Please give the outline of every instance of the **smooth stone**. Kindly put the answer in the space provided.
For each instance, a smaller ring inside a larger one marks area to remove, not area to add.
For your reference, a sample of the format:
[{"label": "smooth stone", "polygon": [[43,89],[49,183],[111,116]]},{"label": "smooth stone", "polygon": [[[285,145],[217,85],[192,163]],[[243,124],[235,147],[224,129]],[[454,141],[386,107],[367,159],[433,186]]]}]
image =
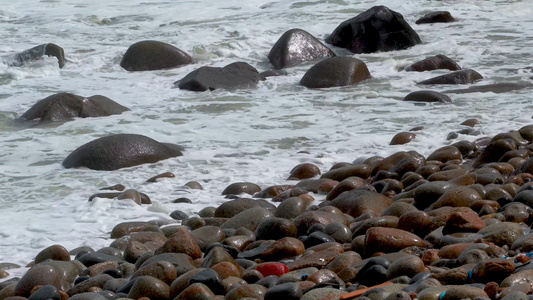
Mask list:
[{"label": "smooth stone", "polygon": [[170,285],[177,277],[177,271],[173,264],[167,261],[158,261],[151,263],[142,267],[134,273],[131,277],[131,279],[142,276],[150,276],[158,279]]},{"label": "smooth stone", "polygon": [[519,224],[510,222],[502,222],[489,225],[480,231],[479,231],[483,236],[483,240],[494,243],[499,246],[503,246],[506,245],[510,247],[513,243],[517,239],[524,235],[523,231]]},{"label": "smooth stone", "polygon": [[458,148],[452,145],[448,145],[450,146],[445,146],[440,148],[436,150],[427,157],[427,160],[436,160],[445,163],[449,161],[456,160],[462,160],[462,155]]},{"label": "smooth stone", "polygon": [[392,204],[382,212],[381,216],[394,216],[399,218],[400,217],[405,213],[409,211],[418,211],[416,207],[411,204],[403,202],[395,202]]},{"label": "smooth stone", "polygon": [[385,209],[393,203],[392,199],[372,191],[364,190],[354,190],[343,193],[331,201],[330,205],[331,205],[340,209],[345,213],[355,217],[355,218],[365,213],[370,212],[380,215]]},{"label": "smooth stone", "polygon": [[238,286],[229,291],[226,295],[224,299],[227,300],[237,300],[242,299],[248,297],[258,299],[264,299],[264,296],[267,290],[264,286],[256,284],[248,284],[244,285]]},{"label": "smooth stone", "polygon": [[454,71],[462,69],[455,61],[450,58],[444,55],[440,54],[439,55],[428,57],[420,61],[416,62],[409,66],[404,69],[407,71],[415,71],[419,72],[435,70],[440,69],[446,69]]},{"label": "smooth stone", "polygon": [[469,249],[460,254],[461,255],[457,258],[457,262],[462,265],[473,264],[475,264],[481,261],[487,260],[489,258],[488,254],[484,251],[480,249]]},{"label": "smooth stone", "polygon": [[19,119],[28,121],[37,119],[39,123],[44,123],[56,121],[69,120],[76,118],[83,118],[108,116],[122,113],[129,110],[129,109],[104,96],[98,95],[94,95],[89,97],[85,97],[69,93],[57,93],[40,100],[25,112],[21,115]]},{"label": "smooth stone", "polygon": [[176,280],[174,280],[170,286],[169,295],[171,300],[172,299],[173,299],[189,286],[189,280],[193,275],[206,269],[207,268],[195,268],[178,276]]},{"label": "smooth stone", "polygon": [[375,6],[351,19],[347,20],[342,23],[325,39],[326,43],[347,49],[354,53],[372,53],[380,51],[391,51],[405,49],[421,43],[420,37],[408,24],[400,13],[394,11],[384,6]]},{"label": "smooth stone", "polygon": [[407,276],[411,278],[425,270],[425,265],[421,258],[417,256],[413,255],[408,255],[410,256],[403,257],[391,263],[387,270],[386,276],[390,280],[400,276]]},{"label": "smooth stone", "polygon": [[224,294],[224,286],[223,288],[222,280],[219,275],[215,270],[211,269],[206,269],[193,275],[189,279],[189,285],[196,283],[201,283],[205,285],[215,294],[221,295]]},{"label": "smooth stone", "polygon": [[264,220],[259,223],[255,231],[256,239],[259,240],[277,240],[284,237],[297,237],[297,229],[295,225],[288,219],[272,217]]},{"label": "smooth stone", "polygon": [[208,246],[214,243],[221,242],[226,238],[226,235],[222,229],[216,226],[205,226],[194,230],[191,233],[201,250],[202,250],[204,253]]},{"label": "smooth stone", "polygon": [[196,283],[191,284],[180,293],[177,297],[173,298],[175,300],[186,300],[190,299],[201,300],[210,300],[215,298],[215,293],[213,293],[209,287],[202,283],[198,282]]},{"label": "smooth stone", "polygon": [[476,282],[487,283],[493,281],[500,283],[506,278],[514,274],[515,270],[515,265],[513,262],[506,259],[498,258],[492,258],[490,259],[484,260],[477,263],[474,267],[472,271],[472,279]]},{"label": "smooth stone", "polygon": [[341,254],[338,250],[326,250],[322,251],[319,251],[304,255],[298,258],[294,261],[288,264],[288,267],[290,271],[301,269],[312,267],[318,268],[322,268],[329,264],[332,261]]},{"label": "smooth stone", "polygon": [[316,165],[309,163],[304,163],[296,166],[292,169],[289,176],[287,180],[298,180],[312,178],[317,176],[321,174],[321,173],[320,169]]},{"label": "smooth stone", "polygon": [[222,195],[234,195],[247,194],[252,195],[256,193],[261,191],[261,187],[256,184],[249,182],[235,182],[237,183],[233,183],[226,187],[222,193]]},{"label": "smooth stone", "polygon": [[301,29],[292,29],[285,32],[274,45],[268,54],[268,58],[276,70],[294,66],[305,61],[315,60],[321,58],[335,56],[334,52],[309,33]]},{"label": "smooth stone", "polygon": [[154,262],[161,261],[166,261],[172,263],[176,268],[178,276],[191,270],[195,268],[193,260],[190,256],[182,253],[165,253],[161,254],[155,255],[142,262],[139,268],[141,268]]},{"label": "smooth stone", "polygon": [[347,292],[346,291],[329,288],[316,288],[304,294],[302,298],[299,299],[302,300],[331,300],[340,299],[341,296],[347,294]]},{"label": "smooth stone", "polygon": [[333,213],[325,211],[308,211],[301,214],[294,219],[293,222],[297,229],[298,235],[299,236],[306,234],[310,227],[315,224],[321,224],[325,226],[331,223],[338,222],[345,225],[349,225],[344,215],[340,214]]},{"label": "smooth stone", "polygon": [[344,224],[339,222],[334,222],[326,225],[324,232],[326,234],[333,238],[336,241],[340,243],[350,243],[352,239],[351,236],[352,234],[350,228]]},{"label": "smooth stone", "polygon": [[28,297],[28,300],[39,300],[44,299],[61,300],[61,296],[59,291],[55,286],[51,285],[44,285]]},{"label": "smooth stone", "polygon": [[173,68],[192,63],[192,57],[181,50],[169,44],[157,41],[148,40],[135,43],[128,48],[120,63],[121,67],[129,71],[140,71],[157,70]]},{"label": "smooth stone", "polygon": [[304,199],[297,197],[291,197],[281,202],[276,209],[274,213],[275,217],[289,219],[295,218],[301,214],[305,212],[308,204]]},{"label": "smooth stone", "polygon": [[254,207],[256,208],[251,208],[241,212],[234,216],[229,219],[220,226],[221,229],[232,228],[236,229],[240,227],[246,228],[250,230],[255,230],[258,224],[262,221],[269,218],[274,217],[273,213],[269,210],[262,207]]},{"label": "smooth stone", "polygon": [[[517,144],[514,140],[508,139],[501,139],[492,141],[487,145],[483,151],[474,162],[472,165],[472,167],[476,168],[483,164],[499,161],[503,155],[509,151],[517,149]],[[515,172],[516,175],[518,172],[522,172],[520,166]]]},{"label": "smooth stone", "polygon": [[369,177],[371,172],[371,167],[367,164],[348,164],[346,165],[332,169],[322,175],[321,178],[326,179],[330,179],[335,180],[340,182],[348,178],[353,177],[358,177],[362,179],[365,179]]},{"label": "smooth stone", "polygon": [[[183,155],[178,146],[169,144],[160,143],[148,137],[135,134],[116,134],[96,139],[79,147],[70,154],[65,159],[61,164],[66,168],[84,167],[95,170],[115,170],[147,163],[152,163],[169,158]],[[109,149],[115,150],[110,153]]]},{"label": "smooth stone", "polygon": [[452,102],[449,96],[445,95],[445,94],[434,91],[426,90],[423,90],[419,91],[411,92],[403,98],[403,101],[422,102],[426,103],[437,102],[444,103],[448,103]]},{"label": "smooth stone", "polygon": [[468,298],[472,299],[481,298],[487,298],[488,296],[483,289],[471,286],[466,286],[452,285],[446,289],[446,293],[444,295],[441,300],[462,299]]},{"label": "smooth stone", "polygon": [[217,245],[208,250],[206,250],[206,252],[204,256],[204,259],[201,266],[205,268],[209,268],[221,262],[229,262],[233,264],[238,268],[239,268],[239,264],[235,261],[234,256],[233,256],[221,245]]},{"label": "smooth stone", "polygon": [[241,271],[238,267],[233,264],[229,262],[221,262],[211,267],[211,269],[218,273],[218,274],[222,280],[223,280],[229,277],[240,277],[241,273]]},{"label": "smooth stone", "polygon": [[415,22],[416,24],[437,23],[443,23],[454,22],[455,20],[448,11],[436,11],[424,15]]},{"label": "smooth stone", "polygon": [[236,62],[223,67],[215,67],[203,66],[193,71],[180,80],[175,82],[174,85],[182,89],[193,91],[203,91],[220,89],[231,90],[252,88],[256,86],[258,82],[262,79],[257,70],[250,65],[244,62]]},{"label": "smooth stone", "polygon": [[450,183],[439,181],[435,181],[433,182],[429,182],[421,185],[415,188],[414,191],[413,197],[415,201],[415,206],[419,209],[424,209],[428,207],[438,200],[445,192],[451,189],[454,185]]},{"label": "smooth stone", "polygon": [[17,283],[14,290],[14,295],[17,296],[29,297],[32,290],[35,286],[40,285],[51,285],[60,290],[62,286],[61,277],[59,273],[56,269],[51,266],[47,265],[37,265],[27,271]]},{"label": "smooth stone", "polygon": [[87,267],[89,267],[96,264],[108,261],[115,261],[119,263],[119,264],[125,262],[125,261],[121,259],[122,258],[116,256],[98,252],[93,252],[95,253],[88,253],[78,258],[77,260]]},{"label": "smooth stone", "polygon": [[60,245],[53,245],[44,249],[40,252],[37,255],[35,259],[35,264],[37,264],[48,259],[54,260],[65,261],[70,261],[70,256],[69,252],[62,246]]},{"label": "smooth stone", "polygon": [[261,256],[268,261],[278,261],[282,259],[295,257],[304,254],[305,250],[305,247],[302,241],[292,237],[285,237],[276,241],[261,252]]},{"label": "smooth stone", "polygon": [[176,220],[182,220],[180,221],[188,220],[189,218],[189,216],[184,212],[180,210],[176,210],[170,213],[170,217]]},{"label": "smooth stone", "polygon": [[364,80],[371,78],[370,72],[364,62],[354,57],[329,57],[319,62],[312,67],[305,73],[300,82],[300,84],[308,88],[326,88],[343,86],[354,85]]},{"label": "smooth stone", "polygon": [[428,85],[435,84],[471,84],[483,79],[482,75],[475,71],[470,69],[464,69],[447,74],[435,77],[419,82],[418,84]]},{"label": "smooth stone", "polygon": [[437,199],[437,201],[432,204],[428,209],[437,209],[441,207],[447,206],[454,207],[470,207],[471,204],[478,200],[482,200],[482,197],[478,191],[469,187],[463,187],[458,187],[447,190],[444,194]]},{"label": "smooth stone", "polygon": [[328,264],[325,269],[331,270],[332,271],[338,274],[343,270],[348,267],[354,265],[362,260],[361,256],[357,252],[353,251],[348,251],[341,254]]},{"label": "smooth stone", "polygon": [[506,93],[520,90],[531,87],[531,85],[519,83],[511,83],[505,82],[507,83],[498,83],[482,85],[478,85],[462,89],[446,90],[445,93],[463,94],[474,93],[483,93],[487,92],[499,94],[502,93]]},{"label": "smooth stone", "polygon": [[299,300],[303,296],[303,292],[301,287],[298,283],[292,282],[287,282],[289,283],[280,284],[272,287],[267,290],[264,296],[264,300],[275,300],[280,299],[295,300]]},{"label": "smooth stone", "polygon": [[134,299],[138,299],[142,297],[146,297],[152,299],[168,299],[169,295],[170,289],[168,285],[162,281],[156,278],[149,276],[139,276],[136,280],[128,294],[128,298]]},{"label": "smooth stone", "polygon": [[109,275],[105,274],[101,274],[94,277],[92,277],[75,285],[67,291],[68,295],[71,296],[82,293],[88,292],[93,288],[100,288],[100,289],[104,286],[107,281],[114,279],[114,278]]},{"label": "smooth stone", "polygon": [[449,217],[443,229],[443,234],[446,235],[451,233],[460,232],[477,232],[482,229],[486,227],[486,223],[480,218],[476,212],[469,208],[464,208],[456,209]]},{"label": "smooth stone", "polygon": [[67,299],[76,300],[109,300],[105,296],[99,293],[93,292],[83,292],[85,293],[80,293],[72,296]]},{"label": "smooth stone", "polygon": [[400,132],[393,137],[389,144],[392,145],[401,145],[406,144],[410,142],[414,139],[416,138],[416,134],[412,132]]},{"label": "smooth stone", "polygon": [[168,239],[163,245],[155,251],[155,255],[165,253],[182,253],[186,254],[192,258],[192,259],[196,259],[202,257],[202,252],[195,239],[188,228],[184,226],[182,226],[170,237]]},{"label": "smooth stone", "polygon": [[418,236],[409,232],[403,230],[392,228],[374,227],[367,230],[365,237],[365,250],[364,255],[368,257],[377,252],[383,252],[387,253],[396,252],[408,247],[414,246],[421,247],[426,247],[426,243]]}]

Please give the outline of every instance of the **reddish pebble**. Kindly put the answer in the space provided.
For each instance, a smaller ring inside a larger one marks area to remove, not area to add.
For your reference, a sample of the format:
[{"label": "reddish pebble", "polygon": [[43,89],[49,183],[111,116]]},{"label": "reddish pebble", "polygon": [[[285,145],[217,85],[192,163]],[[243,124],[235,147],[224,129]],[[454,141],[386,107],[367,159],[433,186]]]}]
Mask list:
[{"label": "reddish pebble", "polygon": [[280,276],[284,274],[289,272],[288,268],[285,264],[273,262],[270,262],[266,263],[258,264],[257,269],[264,277],[272,275]]}]

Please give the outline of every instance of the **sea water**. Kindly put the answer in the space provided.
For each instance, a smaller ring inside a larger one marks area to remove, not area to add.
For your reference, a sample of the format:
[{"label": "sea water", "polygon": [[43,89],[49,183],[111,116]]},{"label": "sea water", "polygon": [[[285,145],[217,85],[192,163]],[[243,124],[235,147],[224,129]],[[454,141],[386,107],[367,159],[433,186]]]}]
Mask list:
[{"label": "sea water", "polygon": [[[37,0],[12,1],[0,0],[0,23],[2,28],[0,56],[6,57],[41,44],[54,43],[63,47],[68,63],[60,70],[55,57],[49,57],[16,68],[0,63],[0,261],[26,265],[45,247],[58,243],[69,249],[84,245],[97,249],[111,244],[110,231],[119,222],[169,218],[169,212],[180,209],[192,217],[206,206],[216,206],[227,200],[220,193],[233,182],[248,181],[264,186],[296,182],[285,180],[295,165],[306,162],[316,164],[324,173],[336,162],[350,162],[358,158],[376,155],[386,156],[398,151],[414,150],[426,156],[437,148],[459,140],[472,140],[519,128],[532,122],[533,108],[531,89],[499,94],[491,93],[451,94],[452,103],[419,104],[401,101],[409,92],[429,88],[416,82],[448,72],[443,70],[419,73],[401,71],[405,66],[429,56],[445,54],[464,68],[474,69],[485,78],[475,85],[494,83],[531,83],[533,54],[533,1],[485,1],[475,0],[453,1],[401,0],[377,1],[278,1],[258,0],[236,1],[195,1],[119,0],[115,1]],[[173,88],[173,83],[200,66],[223,66],[238,61],[248,62],[260,71],[273,69],[266,57],[274,44],[287,29],[302,28],[322,40],[342,22],[376,5],[385,5],[402,14],[424,42],[407,50],[354,55],[343,49],[331,47],[339,55],[352,55],[368,65],[373,78],[355,86],[313,90],[297,85],[314,61],[286,69],[287,76],[271,77],[253,89],[233,91],[218,90],[199,93]],[[97,171],[86,169],[64,169],[60,162],[78,146],[100,137],[118,133],[143,134],[159,141],[185,146],[184,156],[115,171]],[[80,119],[38,127],[20,127],[14,120],[39,100],[58,92],[69,92],[87,97],[100,94],[132,109],[122,114],[107,117]],[[168,70],[140,72],[127,72],[118,65],[128,46],[143,40],[156,40],[174,45],[193,56],[194,64]],[[153,200],[151,205],[138,206],[130,202],[98,198],[88,203],[89,197],[104,187],[121,184],[145,193]],[[447,9],[458,22],[416,25],[415,21],[425,13]],[[405,145],[388,145],[396,133],[423,125],[413,141]],[[473,135],[460,134],[457,139],[447,140],[448,133],[466,128],[459,123],[472,118],[480,120]],[[177,176],[146,185],[146,179],[164,172],[172,172]],[[184,184],[193,180],[202,183],[203,190],[189,190]],[[193,204],[171,203],[178,197],[190,198]],[[468,87],[432,86],[435,91]],[[7,271],[13,276],[21,276],[26,268]],[[314,195],[319,202],[325,196]]]}]

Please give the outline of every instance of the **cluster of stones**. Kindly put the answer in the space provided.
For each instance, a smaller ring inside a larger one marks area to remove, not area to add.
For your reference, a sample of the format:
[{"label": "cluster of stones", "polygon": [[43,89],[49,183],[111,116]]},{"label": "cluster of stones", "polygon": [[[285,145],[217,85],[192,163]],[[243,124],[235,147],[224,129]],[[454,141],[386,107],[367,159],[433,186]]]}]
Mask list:
[{"label": "cluster of stones", "polygon": [[[248,181],[230,184],[222,193],[229,199],[218,207],[207,207],[191,218],[178,211],[173,213],[181,223],[171,220],[119,223],[109,237],[114,240],[109,246],[98,250],[82,247],[68,251],[58,244],[42,250],[30,264],[31,269],[21,278],[14,278],[0,283],[0,299],[167,299],[355,299],[528,299],[533,292],[533,265],[529,263],[533,248],[533,183],[533,160],[532,156],[533,124],[519,129],[472,142],[462,141],[437,149],[426,158],[415,151],[398,152],[387,157],[372,157],[348,163],[337,163],[324,173],[313,163],[299,164],[292,169],[288,179],[298,183],[277,185],[264,188]],[[130,190],[119,194],[123,197],[135,195],[141,203],[144,196]],[[0,264],[4,277],[13,264]],[[147,180],[153,182],[162,177],[173,177],[169,172]],[[314,206],[316,194],[325,200]],[[271,201],[281,202],[276,208]]]}]

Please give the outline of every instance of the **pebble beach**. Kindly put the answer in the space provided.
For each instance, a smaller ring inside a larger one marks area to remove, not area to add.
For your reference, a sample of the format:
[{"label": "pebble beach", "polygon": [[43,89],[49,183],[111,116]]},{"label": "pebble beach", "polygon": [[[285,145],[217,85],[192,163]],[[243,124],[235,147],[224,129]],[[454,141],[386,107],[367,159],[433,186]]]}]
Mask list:
[{"label": "pebble beach", "polygon": [[[0,20],[9,31],[0,52],[0,141],[0,185],[2,213],[0,224],[0,299],[500,299],[533,299],[533,232],[533,180],[531,91],[533,85],[530,8],[524,0],[507,3],[468,1],[460,3],[407,1],[350,3],[342,1],[293,2],[165,3],[103,3],[77,5],[58,1],[45,1],[27,9],[13,3],[0,10]],[[341,23],[365,12],[390,9],[414,30],[407,46],[406,33],[390,35],[398,40],[370,54],[371,42],[344,44],[334,35]],[[281,52],[287,31],[296,36]],[[296,53],[285,61],[276,60],[292,49]],[[157,50],[166,53],[156,59],[146,58]]]}]

